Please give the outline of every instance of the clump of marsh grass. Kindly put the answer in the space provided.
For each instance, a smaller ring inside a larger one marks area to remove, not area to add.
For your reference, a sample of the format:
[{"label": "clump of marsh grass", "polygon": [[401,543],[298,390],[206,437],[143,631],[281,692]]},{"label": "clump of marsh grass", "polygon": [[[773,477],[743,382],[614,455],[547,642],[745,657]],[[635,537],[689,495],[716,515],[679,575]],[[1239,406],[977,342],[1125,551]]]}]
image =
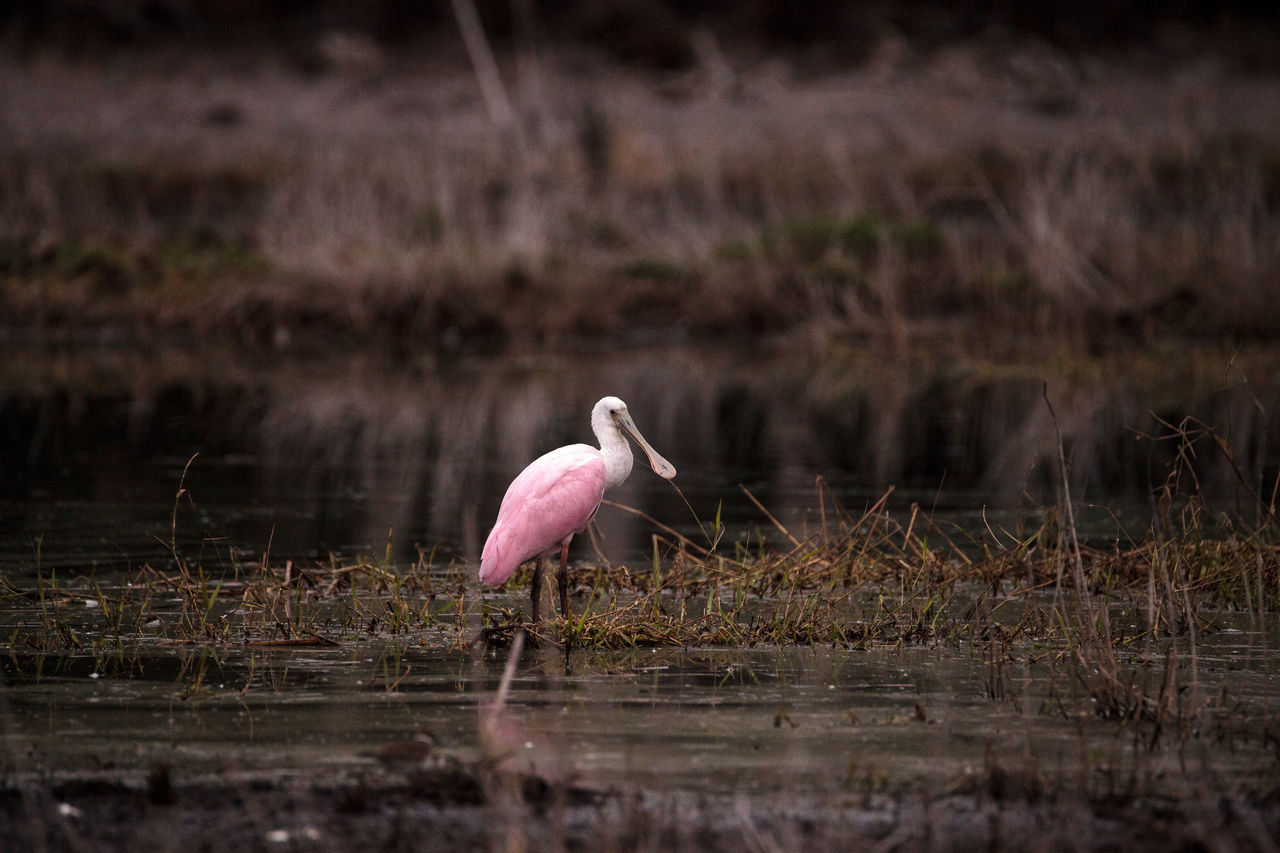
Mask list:
[{"label": "clump of marsh grass", "polygon": [[[26,589],[0,576],[0,594],[9,601],[28,602],[39,620],[18,619],[10,647],[40,654],[90,651],[124,657],[146,643],[217,649],[223,647],[333,646],[366,638],[384,640],[412,636],[450,636],[462,630],[454,595],[461,597],[461,580],[447,567],[434,567],[424,552],[413,565],[397,569],[390,560],[391,542],[381,561],[368,557],[303,566],[289,560],[273,563],[269,545],[260,560],[247,564],[230,551],[212,565],[186,555],[177,540],[182,503],[190,498],[185,483],[194,455],[183,470],[175,496],[166,548],[171,560],[164,566],[145,565],[125,581],[108,587],[91,577],[64,581],[38,574],[35,589]],[[202,664],[192,671],[194,684],[202,683]],[[442,586],[449,595],[442,600],[437,596]]]},{"label": "clump of marsh grass", "polygon": [[[393,563],[390,537],[385,555],[307,562],[276,557],[267,546],[260,558],[247,562],[231,550],[212,561],[183,552],[177,533],[187,492],[185,469],[174,498],[166,565],[145,565],[124,582],[109,586],[97,579],[39,574],[31,587],[0,577],[0,592],[15,614],[9,648],[31,655],[93,654],[118,667],[148,643],[195,649],[348,644],[375,641],[457,650],[477,642],[503,646],[524,630],[535,640],[583,650],[645,647],[826,645],[847,648],[925,644],[969,645],[982,660],[985,695],[1023,707],[1030,696],[1012,673],[1037,661],[1050,664],[1053,683],[1041,706],[1063,711],[1083,697],[1096,715],[1151,725],[1151,730],[1186,733],[1208,699],[1196,693],[1197,642],[1213,625],[1213,608],[1229,607],[1262,614],[1280,607],[1280,545],[1274,531],[1276,488],[1247,490],[1257,525],[1246,524],[1240,513],[1213,515],[1200,496],[1188,461],[1205,448],[1226,455],[1243,484],[1258,480],[1241,472],[1228,444],[1201,423],[1168,424],[1161,439],[1180,443],[1173,471],[1157,493],[1156,522],[1147,536],[1121,546],[1081,542],[1076,530],[1065,450],[1060,443],[1061,505],[1045,512],[1042,527],[1013,538],[992,534],[958,539],[917,507],[893,512],[890,489],[859,511],[850,511],[819,479],[814,507],[801,529],[785,525],[748,491],[763,523],[748,539],[727,542],[717,520],[703,545],[655,521],[653,559],[636,564],[602,562],[571,567],[575,614],[528,627],[502,597],[472,602],[464,564],[437,564],[426,550],[410,566]],[[407,672],[398,660],[387,659],[384,682],[393,690]],[[199,687],[206,664],[192,657],[188,682]],[[1113,620],[1115,607],[1146,618]],[[480,612],[483,623],[478,633],[470,616]],[[517,573],[511,584],[527,582],[527,571]]]},{"label": "clump of marsh grass", "polygon": [[[1275,540],[1274,487],[1269,503],[1252,491],[1262,525],[1248,530],[1225,514],[1218,524],[1208,525],[1198,487],[1184,482],[1195,477],[1189,462],[1199,444],[1223,453],[1241,481],[1246,482],[1227,443],[1206,426],[1188,420],[1170,428],[1167,438],[1181,447],[1167,480],[1157,489],[1156,512],[1150,537],[1133,548],[1086,558],[1075,527],[1065,451],[1059,432],[1058,445],[1064,516],[1056,557],[1053,617],[1061,629],[1061,658],[1070,679],[1091,700],[1094,714],[1125,723],[1147,723],[1145,747],[1151,749],[1167,730],[1182,744],[1200,727],[1209,709],[1199,681],[1197,648],[1201,632],[1212,627],[1202,611],[1207,605],[1244,607],[1258,613],[1275,609],[1274,587],[1280,576],[1280,543]],[[1112,623],[1112,602],[1117,593],[1146,593],[1146,630],[1126,633]],[[1044,402],[1054,417],[1046,385]]]}]

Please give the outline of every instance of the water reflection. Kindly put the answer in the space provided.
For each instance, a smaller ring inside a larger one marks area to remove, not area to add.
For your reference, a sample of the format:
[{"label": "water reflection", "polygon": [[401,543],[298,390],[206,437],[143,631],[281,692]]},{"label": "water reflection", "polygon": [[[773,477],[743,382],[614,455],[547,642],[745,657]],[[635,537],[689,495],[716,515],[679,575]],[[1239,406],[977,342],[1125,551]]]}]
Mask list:
[{"label": "water reflection", "polygon": [[[1097,718],[1071,690],[1070,678],[1040,654],[1011,663],[1017,690],[995,701],[986,694],[984,660],[967,648],[779,649],[649,649],[576,653],[567,671],[560,649],[527,649],[515,672],[503,716],[485,742],[480,721],[503,676],[504,652],[477,658],[375,642],[312,650],[188,649],[138,650],[131,677],[93,677],[100,670],[90,657],[40,659],[13,653],[0,660],[9,715],[0,745],[0,756],[35,756],[9,771],[18,774],[139,768],[161,760],[180,768],[183,779],[256,770],[274,773],[376,770],[368,751],[417,731],[432,731],[446,753],[468,761],[495,749],[511,767],[600,787],[824,797],[918,786],[946,787],[980,767],[993,747],[1008,770],[1037,766],[1052,787],[1103,785],[1110,770],[1139,767],[1143,785],[1175,796],[1207,769],[1236,788],[1257,789],[1274,784],[1275,766],[1262,722],[1275,715],[1276,635],[1228,615],[1217,619],[1226,629],[1199,643],[1199,694],[1224,699],[1201,718],[1207,734],[1182,741],[1169,732],[1156,751],[1136,745],[1129,727]],[[1069,713],[1054,710],[1055,697],[1068,699]],[[204,673],[199,690],[190,690],[197,672]]]},{"label": "water reflection", "polygon": [[[358,356],[263,363],[226,354],[99,352],[15,352],[0,375],[0,571],[27,573],[36,565],[93,571],[162,559],[181,472],[194,453],[178,515],[178,541],[222,561],[233,546],[249,557],[324,558],[329,552],[383,552],[390,538],[393,558],[412,561],[419,545],[444,557],[475,558],[509,478],[547,448],[590,439],[589,407],[606,392],[624,397],[642,429],[682,472],[676,482],[705,521],[721,512],[740,537],[764,521],[737,487],[742,482],[788,527],[814,523],[815,478],[822,474],[845,502],[858,509],[894,486],[893,506],[919,505],[963,525],[1017,524],[1017,509],[1055,502],[1059,469],[1055,425],[1042,396],[1046,380],[1070,462],[1076,500],[1103,505],[1097,520],[1125,519],[1141,526],[1151,490],[1166,477],[1179,445],[1142,437],[1167,432],[1155,416],[1175,423],[1192,414],[1230,440],[1235,462],[1204,442],[1192,456],[1199,489],[1248,516],[1252,489],[1265,495],[1277,471],[1273,353],[1256,354],[1248,364],[1193,352],[1145,364],[1112,364],[1071,373],[1051,367],[1000,370],[989,366],[884,361],[858,351],[776,354],[729,347],[685,347],[434,364]],[[640,469],[612,497],[696,537],[694,519],[668,484]],[[597,517],[603,545],[614,559],[637,559],[650,552],[651,525],[628,513],[606,509]]]}]

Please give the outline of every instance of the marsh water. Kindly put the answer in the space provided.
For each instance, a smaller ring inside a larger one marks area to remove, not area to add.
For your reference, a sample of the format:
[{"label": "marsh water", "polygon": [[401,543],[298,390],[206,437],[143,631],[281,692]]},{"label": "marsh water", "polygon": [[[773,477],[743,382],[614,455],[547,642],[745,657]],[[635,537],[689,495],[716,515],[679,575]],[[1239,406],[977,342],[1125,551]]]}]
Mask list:
[{"label": "marsh water", "polygon": [[[746,491],[787,527],[817,524],[818,482],[852,512],[890,492],[889,508],[905,513],[913,506],[959,531],[1017,532],[1059,501],[1058,432],[1067,451],[1079,523],[1095,538],[1142,537],[1155,495],[1180,456],[1191,461],[1200,490],[1244,518],[1277,471],[1280,426],[1273,417],[1280,395],[1270,371],[1259,376],[1242,360],[1190,352],[1135,364],[1122,359],[1071,369],[1051,362],[1006,368],[980,362],[889,361],[853,349],[812,355],[727,347],[670,347],[496,359],[371,357],[339,352],[308,359],[263,359],[222,352],[119,349],[11,350],[0,383],[0,573],[115,572],[164,560],[171,537],[207,562],[263,558],[314,560],[365,553],[412,561],[424,550],[438,561],[475,559],[508,482],[527,462],[554,446],[590,440],[589,409],[609,392],[624,397],[645,436],[680,470],[675,482],[686,500],[638,461],[631,479],[608,496],[700,541],[718,515],[728,527],[728,542],[777,533]],[[658,528],[636,515],[606,507],[597,517],[599,547],[614,560],[649,558]],[[1171,428],[1190,418],[1216,429],[1232,451],[1184,453]],[[574,556],[594,558],[590,543],[580,542]]]},{"label": "marsh water", "polygon": [[[732,543],[780,535],[746,493],[797,534],[816,525],[832,498],[856,512],[890,491],[890,508],[907,516],[915,506],[958,537],[1012,536],[1039,523],[1059,492],[1058,431],[1066,448],[1083,533],[1105,543],[1144,535],[1157,489],[1184,448],[1166,427],[1191,416],[1231,437],[1234,454],[1196,453],[1194,473],[1204,493],[1247,518],[1259,485],[1275,478],[1277,388],[1255,380],[1236,362],[1191,354],[1148,366],[1105,365],[1091,370],[881,361],[855,349],[818,356],[684,346],[494,360],[328,356],[265,361],[229,353],[95,349],[13,353],[0,388],[0,575],[27,589],[39,578],[90,579],[104,587],[127,583],[142,565],[168,566],[171,544],[212,575],[238,561],[317,561],[360,554],[445,567],[473,562],[507,482],[528,461],[552,446],[590,439],[588,412],[607,392],[623,396],[648,439],[678,467],[681,495],[641,466],[611,497],[696,540],[718,515]],[[1280,689],[1280,635],[1265,614],[1222,613],[1193,649],[1195,702],[1217,697],[1217,728],[1174,749],[1145,753],[1122,726],[1054,708],[1053,690],[1071,690],[1046,661],[1001,668],[994,689],[992,663],[973,647],[644,649],[610,652],[526,649],[496,734],[512,760],[554,777],[705,791],[818,795],[884,791],[905,784],[951,785],[991,762],[1118,779],[1137,771],[1189,782],[1198,763],[1246,783],[1273,771],[1257,721],[1274,716]],[[176,647],[142,642],[125,655],[34,654],[18,643],[28,611],[11,602],[2,615],[6,768],[15,773],[175,764],[188,773],[362,771],[374,763],[360,753],[423,728],[433,731],[446,752],[475,752],[479,711],[497,687],[506,650],[468,654],[440,645],[370,639],[336,648],[293,649]],[[641,516],[606,506],[597,518],[599,547],[614,561],[645,563],[670,537]],[[594,544],[581,538],[574,558],[595,559]],[[89,601],[61,602],[70,621]],[[493,599],[520,606],[519,590]]]},{"label": "marsh water", "polygon": [[[1187,742],[1153,751],[1126,726],[1045,707],[1046,666],[1017,667],[1009,696],[993,697],[983,655],[966,648],[883,648],[855,651],[818,648],[637,650],[575,653],[568,663],[560,648],[526,652],[489,749],[505,756],[510,767],[588,786],[826,799],[906,790],[959,788],[993,764],[1040,783],[1064,778],[1097,795],[1118,792],[1187,795],[1212,780],[1233,790],[1266,788],[1276,773],[1261,741],[1260,721],[1275,717],[1280,663],[1276,630],[1233,616],[1199,647],[1197,693],[1190,701],[1217,697],[1211,728]],[[118,669],[88,656],[42,660],[18,654],[5,659],[7,771],[19,778],[172,765],[185,778],[217,775],[362,775],[379,770],[369,752],[425,729],[438,739],[438,756],[475,757],[479,716],[501,677],[503,654],[474,659],[423,649],[364,644],[341,650],[156,650],[135,654]],[[205,684],[196,694],[181,689],[199,668]]]}]

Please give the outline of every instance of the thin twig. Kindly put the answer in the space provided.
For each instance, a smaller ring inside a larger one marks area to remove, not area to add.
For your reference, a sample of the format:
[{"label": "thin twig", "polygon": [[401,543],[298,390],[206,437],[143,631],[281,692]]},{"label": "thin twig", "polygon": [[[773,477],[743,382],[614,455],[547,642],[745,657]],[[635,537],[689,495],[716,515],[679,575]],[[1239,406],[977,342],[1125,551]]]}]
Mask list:
[{"label": "thin twig", "polygon": [[802,545],[773,514],[769,512],[759,500],[748,490],[744,484],[739,484],[739,487],[759,510],[770,520],[772,524],[790,540],[794,546],[798,548]]},{"label": "thin twig", "polygon": [[640,510],[627,505],[604,499],[601,505],[606,505],[620,509],[635,515],[659,528],[674,537],[682,544],[705,556],[709,555],[710,551],[694,542],[690,539],[672,528],[658,521],[646,513]]}]

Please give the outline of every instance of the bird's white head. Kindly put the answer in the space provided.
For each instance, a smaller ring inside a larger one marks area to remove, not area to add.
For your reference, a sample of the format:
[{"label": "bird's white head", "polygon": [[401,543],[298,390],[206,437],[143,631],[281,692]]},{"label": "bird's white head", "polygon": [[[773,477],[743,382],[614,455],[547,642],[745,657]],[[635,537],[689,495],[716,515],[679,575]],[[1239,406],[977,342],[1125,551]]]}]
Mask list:
[{"label": "bird's white head", "polygon": [[640,432],[631,418],[626,403],[616,396],[606,396],[597,402],[593,410],[592,417],[593,430],[603,442],[607,433],[626,433],[644,450],[655,473],[668,480],[676,477],[676,469],[650,445]]}]

